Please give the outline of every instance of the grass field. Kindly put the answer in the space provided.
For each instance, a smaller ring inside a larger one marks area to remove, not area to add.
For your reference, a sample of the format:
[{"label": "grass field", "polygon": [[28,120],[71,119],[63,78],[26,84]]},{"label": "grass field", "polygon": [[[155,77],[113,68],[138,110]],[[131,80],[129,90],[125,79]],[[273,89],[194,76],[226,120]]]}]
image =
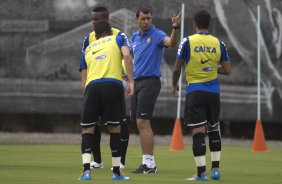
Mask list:
[{"label": "grass field", "polygon": [[[162,184],[185,183],[194,183],[191,181],[185,181],[185,178],[190,177],[195,171],[194,161],[192,157],[192,152],[190,147],[187,145],[185,151],[174,152],[168,151],[168,146],[156,146],[155,151],[156,158],[159,174],[143,175],[129,173],[138,166],[141,160],[140,153],[140,149],[138,145],[130,146],[127,154],[126,173],[130,177],[130,181],[112,181],[110,168],[111,164],[110,150],[108,145],[102,145],[102,149],[104,165],[103,169],[92,171],[93,181],[76,181],[82,169],[81,162],[80,145],[14,145],[2,144],[0,147],[0,184],[63,184],[86,183],[104,184],[119,183],[142,184]],[[261,153],[252,153],[250,147],[238,146],[224,146],[221,165],[221,171],[222,179],[219,181],[214,181],[209,179],[208,183],[241,184],[267,184],[282,183],[282,148],[277,148],[271,147],[269,152]],[[209,177],[210,163],[209,150],[207,153],[207,168]]]}]

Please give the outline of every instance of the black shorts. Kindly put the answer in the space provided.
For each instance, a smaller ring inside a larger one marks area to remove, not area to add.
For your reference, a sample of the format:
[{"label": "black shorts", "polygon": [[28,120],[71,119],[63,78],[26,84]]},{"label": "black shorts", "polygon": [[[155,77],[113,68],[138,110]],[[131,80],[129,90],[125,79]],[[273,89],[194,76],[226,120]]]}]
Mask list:
[{"label": "black shorts", "polygon": [[207,124],[211,127],[215,127],[219,123],[220,105],[220,95],[218,94],[208,92],[200,91],[196,91],[186,95],[185,109],[184,118],[184,123],[187,128],[194,128],[202,126]]},{"label": "black shorts", "polygon": [[149,77],[147,78],[143,78],[135,80],[135,85],[134,94],[131,100],[130,115],[130,117],[132,121],[136,121],[136,119],[151,119],[153,114],[154,107],[157,99],[160,92],[161,86],[160,78],[158,77]]},{"label": "black shorts", "polygon": [[122,120],[123,116],[124,106],[124,90],[123,86],[114,82],[99,82],[91,85],[87,87],[85,93],[82,105],[81,120],[80,125],[84,128],[94,126],[98,121],[98,117],[100,116],[104,122],[105,125],[111,124],[112,125],[119,125]]}]

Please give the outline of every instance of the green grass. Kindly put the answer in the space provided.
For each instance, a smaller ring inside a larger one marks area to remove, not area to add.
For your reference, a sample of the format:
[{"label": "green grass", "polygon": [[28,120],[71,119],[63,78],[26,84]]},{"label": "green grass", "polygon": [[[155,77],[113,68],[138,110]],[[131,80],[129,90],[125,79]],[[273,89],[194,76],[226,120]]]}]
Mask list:
[{"label": "green grass", "polygon": [[[89,183],[102,184],[120,183],[141,184],[150,184],[194,183],[183,179],[191,176],[195,171],[195,166],[190,146],[187,146],[185,151],[174,152],[168,151],[168,146],[156,146],[155,151],[156,159],[159,173],[150,175],[141,175],[129,173],[138,167],[141,160],[140,149],[138,145],[130,146],[127,155],[126,171],[127,175],[131,177],[130,181],[110,181],[111,173],[110,169],[111,165],[110,149],[108,145],[102,145],[102,155],[104,163],[104,169],[96,170],[91,173],[95,180],[89,181],[76,181],[82,169],[80,149],[80,145],[12,145],[2,144],[0,147],[0,184],[55,184]],[[260,153],[252,153],[250,147],[234,146],[224,146],[222,156],[221,169],[222,179],[219,181],[213,181],[209,179],[208,183],[241,184],[267,184],[282,183],[282,148],[270,148],[270,152]],[[210,163],[209,151],[207,151],[207,169],[209,175]]]}]

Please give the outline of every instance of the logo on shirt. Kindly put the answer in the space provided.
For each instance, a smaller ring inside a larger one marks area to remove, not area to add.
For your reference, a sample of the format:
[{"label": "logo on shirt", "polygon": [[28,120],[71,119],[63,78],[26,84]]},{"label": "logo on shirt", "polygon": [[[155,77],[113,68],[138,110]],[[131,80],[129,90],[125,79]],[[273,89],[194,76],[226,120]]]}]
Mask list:
[{"label": "logo on shirt", "polygon": [[213,70],[213,68],[214,67],[211,66],[203,68],[204,73],[205,72],[208,72]]},{"label": "logo on shirt", "polygon": [[146,42],[147,44],[151,44],[152,42],[152,38],[150,37],[148,38],[147,38]]},{"label": "logo on shirt", "polygon": [[201,46],[197,46],[194,48],[194,52],[198,52],[196,53],[203,52],[216,54],[217,52],[215,47]]},{"label": "logo on shirt", "polygon": [[99,49],[101,50],[94,51],[93,50],[92,55],[94,55],[98,52],[104,49]]},{"label": "logo on shirt", "polygon": [[211,60],[213,59],[209,59],[203,60],[202,58],[200,62],[202,63],[200,64],[204,64],[210,61]]},{"label": "logo on shirt", "polygon": [[97,60],[101,60],[106,58],[106,55],[100,55],[94,58]]}]

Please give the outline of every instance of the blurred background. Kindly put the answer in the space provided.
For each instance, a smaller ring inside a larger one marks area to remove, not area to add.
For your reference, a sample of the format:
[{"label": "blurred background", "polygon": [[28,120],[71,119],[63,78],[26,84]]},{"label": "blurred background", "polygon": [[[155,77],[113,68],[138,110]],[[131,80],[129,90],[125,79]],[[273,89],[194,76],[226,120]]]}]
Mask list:
[{"label": "blurred background", "polygon": [[[198,9],[207,9],[212,15],[212,21],[210,29],[211,34],[223,39],[228,49],[232,66],[232,76],[220,76],[221,88],[221,127],[223,136],[230,137],[249,138],[253,137],[257,113],[257,53],[256,9],[259,4],[261,8],[261,73],[262,77],[261,106],[261,119],[263,123],[266,138],[282,140],[282,120],[282,1],[276,0],[240,0],[236,1],[228,0],[187,0],[131,0],[47,0],[1,0],[0,5],[0,122],[0,132],[46,132],[50,133],[65,132],[80,133],[80,109],[83,95],[80,89],[80,75],[78,70],[80,61],[82,44],[84,37],[93,30],[90,15],[92,8],[98,5],[106,6],[110,12],[110,23],[115,27],[126,33],[129,38],[133,32],[138,30],[135,20],[135,13],[140,5],[150,5],[153,10],[153,24],[170,35],[171,31],[171,14],[181,11],[181,4],[185,3],[184,35],[186,36],[194,33],[192,25],[193,15]],[[177,99],[172,96],[172,67],[175,61],[176,49],[166,49],[162,69],[162,89],[154,111],[153,127],[155,134],[164,135],[171,135],[177,111]],[[134,122],[130,122],[130,133],[138,133]],[[183,87],[181,116],[183,117],[185,91]],[[187,134],[186,130],[182,131]]]}]

